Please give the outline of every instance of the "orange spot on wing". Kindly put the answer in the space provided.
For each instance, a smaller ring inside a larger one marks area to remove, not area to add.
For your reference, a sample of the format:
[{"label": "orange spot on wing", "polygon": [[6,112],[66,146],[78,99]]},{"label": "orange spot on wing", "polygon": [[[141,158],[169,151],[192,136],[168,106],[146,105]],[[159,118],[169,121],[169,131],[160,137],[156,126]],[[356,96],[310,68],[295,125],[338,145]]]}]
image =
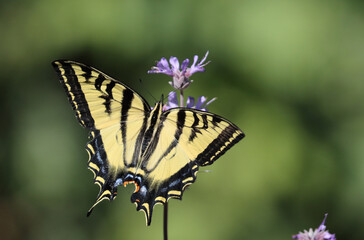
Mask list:
[{"label": "orange spot on wing", "polygon": [[125,188],[127,184],[134,183],[135,187],[135,189],[134,193],[138,192],[140,188],[138,184],[134,181],[127,181],[123,183],[123,185]]},{"label": "orange spot on wing", "polygon": [[136,188],[135,189],[134,193],[138,192],[140,188],[139,185],[138,185],[134,182]]},{"label": "orange spot on wing", "polygon": [[126,185],[134,182],[135,181],[127,181],[123,183],[123,186],[126,187]]}]

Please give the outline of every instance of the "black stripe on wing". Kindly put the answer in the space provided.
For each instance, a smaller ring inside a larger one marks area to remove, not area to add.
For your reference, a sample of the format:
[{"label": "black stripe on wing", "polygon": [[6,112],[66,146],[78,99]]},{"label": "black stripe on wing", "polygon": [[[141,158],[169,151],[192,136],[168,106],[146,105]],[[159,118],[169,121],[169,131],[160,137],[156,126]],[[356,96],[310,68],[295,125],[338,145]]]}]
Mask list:
[{"label": "black stripe on wing", "polygon": [[121,110],[121,114],[120,127],[122,136],[123,148],[123,153],[124,165],[127,165],[126,161],[127,141],[127,125],[128,113],[131,107],[131,106],[134,96],[133,92],[128,88],[125,88],[123,91],[123,96],[121,104],[122,105]]},{"label": "black stripe on wing", "polygon": [[[89,154],[89,160],[88,167],[94,174],[94,183],[99,185],[100,189],[99,193],[94,204],[90,209],[87,214],[88,217],[93,210],[95,206],[104,200],[113,200],[117,195],[117,186],[122,185],[124,182],[128,174],[125,169],[120,170],[115,177],[114,174],[110,174],[110,170],[107,161],[107,154],[105,151],[103,142],[102,137],[99,130],[93,130],[90,134],[91,141],[87,144],[86,149]],[[133,173],[129,173],[129,175],[133,175]]]},{"label": "black stripe on wing", "polygon": [[59,60],[61,61],[56,61],[52,62],[52,66],[53,66],[66,93],[67,93],[68,99],[71,104],[73,109],[76,113],[76,116],[79,122],[83,127],[90,128],[94,128],[94,121],[90,112],[89,107],[77,77],[73,69],[71,64],[65,61]]},{"label": "black stripe on wing", "polygon": [[238,142],[245,137],[245,134],[240,131],[237,127],[230,125],[223,130],[215,140],[210,143],[204,151],[197,156],[196,160],[200,166],[204,166],[212,164],[215,161],[234,145]]},{"label": "black stripe on wing", "polygon": [[[164,158],[175,148],[178,147],[178,141],[183,133],[186,118],[186,114],[184,110],[180,110],[177,115],[176,124],[176,129],[174,135],[174,141],[171,142],[163,154],[156,160],[154,168],[146,170],[145,166],[142,167],[146,174],[141,179],[140,190],[132,194],[131,201],[137,205],[137,211],[144,211],[147,225],[151,224],[153,209],[156,204],[160,204],[164,205],[170,198],[182,199],[183,193],[186,187],[193,183],[196,179],[196,175],[199,168],[197,162],[193,161],[189,162],[177,172],[162,182],[161,181],[157,187],[151,187],[150,185],[153,179],[148,178],[148,174],[154,171],[156,167],[158,167],[160,162],[164,160],[169,161]],[[151,155],[156,149],[156,145],[159,140],[161,131],[165,125],[163,123],[166,119],[169,113],[167,112],[161,116],[161,121],[154,137],[155,139],[151,144],[149,149]],[[143,163],[147,164],[148,160]]]},{"label": "black stripe on wing", "polygon": [[[223,129],[221,133],[214,137],[215,139],[210,143],[207,146],[193,161],[197,161],[199,166],[204,166],[212,164],[215,161],[234,145],[238,142],[245,137],[245,134],[235,125],[226,119],[215,114],[198,110],[181,108],[178,112],[177,125],[180,120],[180,112],[185,112],[192,115],[194,120],[191,126],[187,126],[193,129],[188,139],[192,143],[197,137],[197,133],[202,134],[208,134],[209,131],[214,131],[218,129]],[[224,123],[222,127],[220,127],[220,123]],[[202,121],[198,119],[201,117]]]},{"label": "black stripe on wing", "polygon": [[196,175],[198,171],[198,165],[194,162],[190,162],[173,175],[168,179],[159,185],[157,189],[153,188],[154,189],[150,188],[149,183],[148,175],[141,177],[141,181],[139,191],[133,193],[131,197],[131,202],[136,203],[138,211],[144,211],[147,225],[150,226],[153,212],[153,209],[156,204],[160,204],[164,205],[170,198],[182,199],[183,193],[187,186],[191,185],[196,179]]},{"label": "black stripe on wing", "polygon": [[[164,158],[177,146],[182,133],[183,133],[183,129],[186,116],[184,110],[180,110],[178,114],[178,118],[176,122],[176,130],[174,134],[174,140],[170,143],[168,147],[165,151],[158,159],[155,164],[155,167],[147,170],[146,167],[148,163],[148,160],[144,160],[142,166],[142,167],[146,173],[149,173],[155,170],[155,169]],[[164,124],[163,123],[166,119],[168,115],[168,111],[167,113],[161,116],[161,122],[158,127],[158,128],[154,137],[155,140],[151,142],[149,146],[148,147],[149,152],[145,155],[141,155],[147,158],[148,159],[147,155],[151,156],[155,151],[156,151],[162,129],[164,128]],[[147,139],[148,143],[148,145],[151,139],[150,135],[148,138],[148,131],[145,135],[145,142]],[[151,125],[150,129],[153,130],[154,124],[151,124]],[[144,142],[143,145],[147,145]],[[142,151],[142,154],[146,153]]]}]

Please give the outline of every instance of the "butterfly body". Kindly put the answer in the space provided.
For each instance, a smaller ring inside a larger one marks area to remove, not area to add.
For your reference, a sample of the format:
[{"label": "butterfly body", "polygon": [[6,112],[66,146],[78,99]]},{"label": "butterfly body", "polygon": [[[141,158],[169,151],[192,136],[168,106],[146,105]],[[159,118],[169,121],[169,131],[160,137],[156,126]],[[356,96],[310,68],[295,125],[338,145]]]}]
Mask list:
[{"label": "butterfly body", "polygon": [[137,205],[137,210],[145,211],[147,225],[150,225],[154,204],[164,204],[171,198],[181,199],[184,189],[195,181],[199,167],[211,164],[232,146],[244,137],[243,132],[231,122],[217,115],[207,112],[186,108],[175,108],[163,111],[162,99],[152,109],[140,95],[122,83],[91,67],[72,61],[57,60],[52,63],[68,96],[70,102],[81,125],[90,130],[91,139],[86,148],[89,154],[88,168],[94,173],[94,181],[101,187],[96,202],[89,211],[88,216],[98,203],[105,199],[112,200],[117,196],[117,187],[121,185],[134,184],[135,190],[131,197],[131,201]]}]

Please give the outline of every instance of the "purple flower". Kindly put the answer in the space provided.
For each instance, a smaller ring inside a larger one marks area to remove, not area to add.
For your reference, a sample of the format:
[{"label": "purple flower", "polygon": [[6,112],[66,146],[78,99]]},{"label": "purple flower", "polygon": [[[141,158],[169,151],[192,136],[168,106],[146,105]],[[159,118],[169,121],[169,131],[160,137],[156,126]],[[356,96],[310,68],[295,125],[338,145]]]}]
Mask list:
[{"label": "purple flower", "polygon": [[174,88],[178,90],[182,90],[189,86],[193,81],[189,79],[194,73],[199,72],[205,72],[204,66],[206,66],[209,62],[204,63],[209,53],[208,50],[203,59],[197,64],[198,58],[197,54],[194,56],[194,60],[191,66],[192,67],[188,67],[190,60],[186,58],[182,63],[180,68],[179,60],[175,57],[171,56],[168,63],[167,59],[163,57],[158,63],[157,61],[157,66],[153,66],[151,70],[147,73],[160,73],[168,75],[173,77],[173,81],[168,82]]},{"label": "purple flower", "polygon": [[164,105],[162,110],[165,111],[172,108],[176,108],[180,106],[178,104],[177,93],[173,91],[168,94],[168,102]]},{"label": "purple flower", "polygon": [[327,231],[325,231],[326,227],[325,224],[324,226],[327,216],[327,214],[325,214],[325,217],[323,221],[319,227],[313,231],[311,227],[309,230],[310,231],[304,230],[303,234],[302,232],[299,232],[299,234],[295,235],[292,236],[293,239],[304,240],[336,240],[335,235],[336,234],[331,234]]},{"label": "purple flower", "polygon": [[196,105],[194,105],[195,101],[196,100],[192,97],[188,97],[186,107],[188,108],[192,108],[204,111],[207,111],[207,105],[208,105],[217,99],[215,98],[214,98],[207,102],[207,98],[204,96],[198,97]]},{"label": "purple flower", "polygon": [[[202,96],[198,98],[196,104],[195,103],[195,99],[192,97],[188,97],[185,107],[190,108],[191,108],[203,111],[207,111],[207,105],[208,105],[217,99],[215,98],[214,98],[207,102],[207,98],[204,96]],[[163,107],[163,111],[165,111],[169,109],[179,107],[177,96],[177,93],[173,91],[168,94],[168,101]]]}]

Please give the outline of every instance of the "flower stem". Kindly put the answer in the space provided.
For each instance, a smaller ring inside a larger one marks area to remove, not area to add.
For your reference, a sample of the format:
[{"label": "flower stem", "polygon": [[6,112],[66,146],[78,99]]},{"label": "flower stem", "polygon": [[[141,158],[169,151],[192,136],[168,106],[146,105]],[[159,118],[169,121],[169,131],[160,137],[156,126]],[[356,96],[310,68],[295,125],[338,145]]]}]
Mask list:
[{"label": "flower stem", "polygon": [[180,107],[184,107],[184,103],[183,90],[180,90]]},{"label": "flower stem", "polygon": [[168,202],[165,202],[164,206],[163,227],[163,238],[164,240],[168,240]]},{"label": "flower stem", "polygon": [[[168,240],[168,203],[167,201],[164,205],[163,228],[163,232],[164,240]],[[184,107],[184,103],[183,90],[180,90],[180,107]]]}]

